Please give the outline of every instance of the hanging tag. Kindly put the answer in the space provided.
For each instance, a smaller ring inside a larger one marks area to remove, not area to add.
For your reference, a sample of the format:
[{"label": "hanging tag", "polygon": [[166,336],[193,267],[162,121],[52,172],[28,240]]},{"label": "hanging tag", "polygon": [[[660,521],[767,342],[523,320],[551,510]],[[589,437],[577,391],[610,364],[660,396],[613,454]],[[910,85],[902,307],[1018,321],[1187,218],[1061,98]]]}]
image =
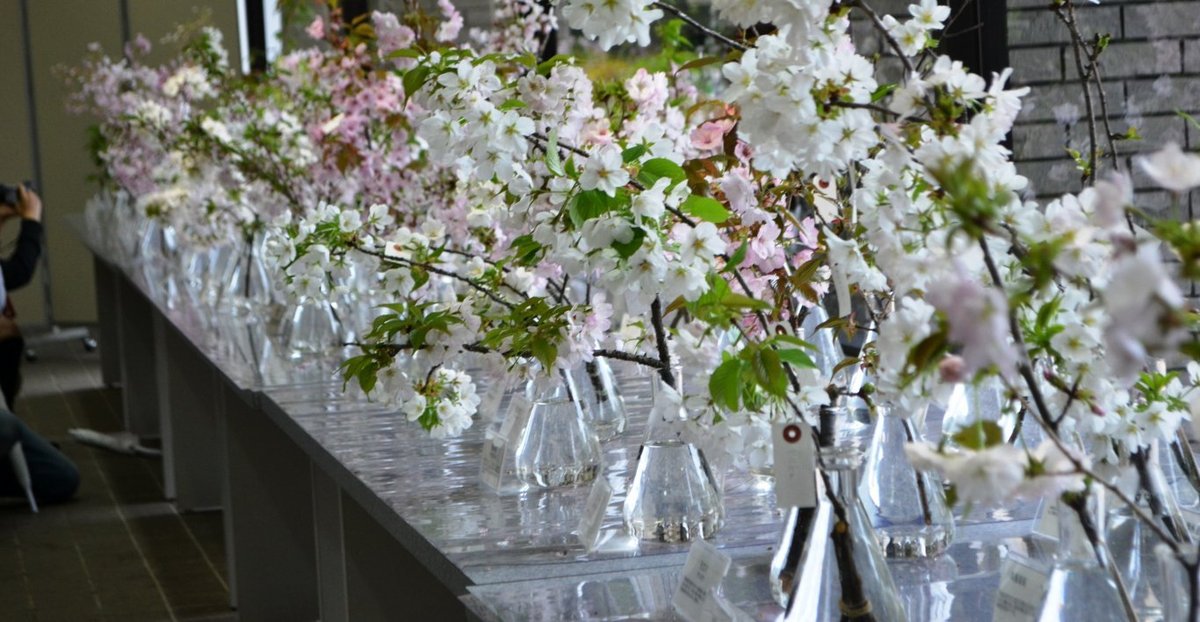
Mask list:
[{"label": "hanging tag", "polygon": [[1043,499],[1040,504],[1039,515],[1033,529],[1033,534],[1054,541],[1059,540],[1059,514],[1058,516],[1059,505],[1055,499]]},{"label": "hanging tag", "polygon": [[1047,590],[1049,577],[1045,571],[1023,556],[1010,552],[1002,566],[1000,584],[996,597],[993,615],[993,622],[1030,622],[1036,619],[1041,607],[1043,599]]},{"label": "hanging tag", "polygon": [[493,439],[484,441],[481,456],[481,462],[480,477],[483,482],[495,490],[499,491],[501,487],[507,445],[504,437],[498,437]]},{"label": "hanging tag", "polygon": [[613,490],[607,479],[602,476],[597,478],[591,488],[580,522],[578,533],[581,542],[587,551],[591,552],[595,549],[606,510],[613,494]]},{"label": "hanging tag", "polygon": [[816,471],[816,454],[812,428],[802,421],[791,423],[777,423],[772,426],[776,500],[777,508],[789,507],[812,508],[817,506]]},{"label": "hanging tag", "polygon": [[721,605],[713,593],[716,586],[720,584],[731,564],[731,559],[705,540],[696,540],[691,547],[684,566],[680,583],[672,599],[672,606],[687,622],[712,622],[730,620],[728,613]]},{"label": "hanging tag", "polygon": [[500,437],[512,447],[516,447],[519,441],[532,407],[528,399],[523,395],[517,395],[512,398],[500,431]]}]

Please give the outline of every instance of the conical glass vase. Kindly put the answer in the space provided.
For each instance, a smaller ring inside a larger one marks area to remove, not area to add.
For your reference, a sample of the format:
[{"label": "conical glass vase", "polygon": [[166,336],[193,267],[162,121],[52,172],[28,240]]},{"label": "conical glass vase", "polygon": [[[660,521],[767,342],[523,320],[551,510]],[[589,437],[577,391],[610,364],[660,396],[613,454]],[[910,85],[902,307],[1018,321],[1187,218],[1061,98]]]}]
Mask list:
[{"label": "conical glass vase", "polygon": [[652,409],[648,440],[642,445],[623,507],[624,524],[629,534],[643,541],[677,543],[709,538],[724,525],[724,510],[718,483],[711,470],[702,450],[682,439],[683,423],[688,420],[687,411],[683,408],[679,394],[656,377],[655,403]]},{"label": "conical glass vase", "polygon": [[[1116,504],[1107,512],[1106,531],[1106,543],[1135,610],[1142,620],[1161,620],[1165,614],[1164,608],[1169,596],[1167,592],[1167,577],[1163,576],[1157,549],[1163,542],[1154,529],[1137,518],[1131,509],[1123,504]],[[1174,491],[1168,484],[1162,465],[1170,455],[1169,444],[1158,440],[1133,456],[1129,479],[1136,483],[1126,487],[1135,489],[1126,493],[1137,501],[1139,508],[1145,516],[1152,517],[1158,527],[1183,542],[1191,542],[1191,536],[1179,510]]]},{"label": "conical glass vase", "polygon": [[283,341],[286,351],[292,359],[315,355],[327,354],[344,342],[341,327],[331,303],[326,300],[304,298],[293,310],[283,327]]},{"label": "conical glass vase", "polygon": [[[772,594],[777,603],[787,609],[794,594],[815,595],[821,592],[823,575],[818,572],[801,572],[808,565],[823,570],[833,526],[833,516],[832,507],[826,497],[824,486],[818,480],[818,506],[814,508],[789,508],[776,550],[770,565],[770,578]],[[807,585],[797,585],[797,580],[807,581]]]},{"label": "conical glass vase", "polygon": [[623,397],[620,392],[612,368],[604,358],[595,358],[573,371],[574,385],[579,391],[579,395],[592,426],[601,440],[606,441],[618,436],[626,430],[628,420]]},{"label": "conical glass vase", "polygon": [[[828,502],[831,508],[829,531],[815,535],[825,541],[824,549],[813,547],[803,558],[803,563],[794,574],[791,594],[784,619],[788,622],[814,622],[827,620],[907,622],[907,613],[858,493],[859,485],[857,471],[863,460],[862,450],[852,447],[823,447],[820,451],[821,467],[836,493]],[[820,585],[820,590],[813,592],[813,585]]]},{"label": "conical glass vase", "polygon": [[885,409],[879,408],[864,474],[864,503],[886,557],[894,559],[930,558],[942,554],[953,541],[955,530],[953,514],[946,500],[941,480],[935,473],[918,471],[912,467],[904,451],[905,444],[922,442],[922,438],[917,426],[909,419],[892,415]]},{"label": "conical glass vase", "polygon": [[1161,451],[1157,454],[1157,462],[1164,478],[1163,486],[1171,492],[1179,509],[1195,521],[1200,519],[1200,469],[1182,427],[1170,443],[1160,442]]},{"label": "conical glass vase", "polygon": [[1200,575],[1189,572],[1183,561],[1193,566],[1200,564],[1200,553],[1195,545],[1182,545],[1179,556],[1169,550],[1158,549],[1159,575],[1164,596],[1163,617],[1157,618],[1163,622],[1200,622]]},{"label": "conical glass vase", "polygon": [[593,481],[602,470],[602,453],[598,438],[585,419],[583,411],[578,402],[568,394],[551,389],[539,393],[532,402],[514,453],[514,460],[517,479],[528,485],[541,488],[550,488],[583,484]]},{"label": "conical glass vase", "polygon": [[[1074,509],[1059,500],[1058,513],[1059,541],[1045,595],[1037,618],[1038,622],[1129,622],[1137,618],[1131,618],[1119,587],[1110,568],[1101,566],[1099,558],[1086,538],[1080,518]],[[1088,517],[1094,516],[1089,508]]]},{"label": "conical glass vase", "polygon": [[264,260],[263,243],[263,236],[259,233],[242,246],[234,250],[227,263],[223,280],[223,289],[221,297],[223,311],[236,315],[252,315],[260,317],[265,314],[269,320],[275,311],[274,284]]}]

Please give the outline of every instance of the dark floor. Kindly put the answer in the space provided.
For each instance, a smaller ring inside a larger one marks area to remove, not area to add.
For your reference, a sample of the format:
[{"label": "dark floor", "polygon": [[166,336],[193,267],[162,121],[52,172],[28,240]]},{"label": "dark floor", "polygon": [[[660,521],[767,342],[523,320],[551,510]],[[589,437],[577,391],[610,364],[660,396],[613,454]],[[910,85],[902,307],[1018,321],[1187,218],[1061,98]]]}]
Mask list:
[{"label": "dark floor", "polygon": [[25,386],[14,410],[35,430],[61,444],[65,453],[78,465],[83,480],[76,502],[43,508],[36,516],[19,500],[0,500],[0,620],[76,621],[89,620],[139,621],[143,620],[220,621],[236,619],[230,612],[220,512],[177,514],[172,505],[164,501],[160,459],[131,457],[79,445],[68,439],[66,431],[74,426],[110,432],[121,429],[121,390],[103,387],[98,356],[74,344],[44,349],[38,362],[24,364]]}]

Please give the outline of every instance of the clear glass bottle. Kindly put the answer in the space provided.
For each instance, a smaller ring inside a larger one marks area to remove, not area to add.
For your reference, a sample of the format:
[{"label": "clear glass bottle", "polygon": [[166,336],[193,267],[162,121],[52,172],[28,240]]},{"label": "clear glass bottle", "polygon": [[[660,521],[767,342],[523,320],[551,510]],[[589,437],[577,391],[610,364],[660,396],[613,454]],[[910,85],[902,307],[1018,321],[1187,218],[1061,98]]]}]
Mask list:
[{"label": "clear glass bottle", "polygon": [[911,419],[892,415],[887,408],[877,407],[877,415],[864,475],[864,503],[886,557],[894,559],[928,558],[938,556],[947,549],[954,538],[955,528],[953,514],[946,500],[941,479],[936,473],[918,471],[912,467],[904,451],[904,444],[922,442],[921,433]]},{"label": "clear glass bottle", "polygon": [[655,402],[652,409],[649,436],[641,448],[623,507],[624,524],[628,533],[639,540],[673,543],[686,542],[710,537],[724,525],[724,510],[718,484],[702,451],[694,445],[683,440],[683,424],[689,418],[678,394],[656,377]]},{"label": "clear glass bottle", "polygon": [[304,298],[295,306],[283,327],[283,341],[287,354],[294,359],[312,355],[327,354],[344,342],[340,324],[333,306],[328,300],[308,298]]},{"label": "clear glass bottle", "polygon": [[[1057,516],[1059,531],[1059,538],[1053,568],[1049,578],[1046,592],[1037,618],[1038,622],[1127,622],[1131,620],[1117,584],[1109,567],[1102,566],[1096,552],[1087,539],[1079,516],[1071,507],[1059,500]],[[1095,516],[1089,508],[1087,516]],[[1106,557],[1105,564],[1112,564]]]},{"label": "clear glass bottle", "polygon": [[580,398],[594,430],[602,441],[607,441],[620,435],[625,431],[628,421],[624,402],[612,369],[606,359],[596,358],[579,366],[573,373],[575,387],[579,389]]},{"label": "clear glass bottle", "polygon": [[[826,407],[821,410],[821,434],[820,465],[823,476],[817,479],[817,508],[791,509],[788,513],[784,534],[772,562],[772,591],[779,603],[786,608],[785,622],[826,622],[840,620],[865,620],[903,622],[907,620],[905,606],[859,495],[858,471],[863,462],[863,451],[857,447],[857,437],[839,437],[835,418],[845,417],[846,409]],[[833,491],[832,499],[828,494],[827,482]]]},{"label": "clear glass bottle", "polygon": [[602,452],[598,438],[585,419],[583,411],[574,393],[560,389],[560,383],[554,382],[536,391],[514,452],[515,473],[519,480],[531,486],[547,488],[585,484],[594,480],[602,470]]},{"label": "clear glass bottle", "polygon": [[[908,616],[882,549],[858,494],[858,468],[863,464],[863,453],[858,448],[821,448],[821,466],[833,485],[838,503],[834,505],[833,531],[830,535],[830,549],[838,566],[834,583],[836,599],[830,599],[830,621],[839,617],[834,611],[840,611],[841,620],[866,620],[865,613],[878,622],[886,621],[905,622]],[[792,597],[793,607],[798,601]]]},{"label": "clear glass bottle", "polygon": [[[1172,551],[1159,549],[1158,563],[1164,601],[1162,622],[1200,622],[1200,577],[1189,572],[1179,557]],[[1181,556],[1191,564],[1200,563],[1200,552],[1195,545],[1182,545]]]},{"label": "clear glass bottle", "polygon": [[1200,470],[1183,428],[1181,426],[1170,443],[1161,443],[1161,451],[1157,457],[1164,477],[1164,486],[1172,492],[1179,509],[1194,514],[1200,514]]},{"label": "clear glass bottle", "polygon": [[228,263],[223,279],[222,310],[228,313],[260,315],[266,310],[273,314],[276,301],[274,297],[274,283],[265,264],[263,253],[264,235],[259,233],[251,237],[239,248],[235,250]]},{"label": "clear glass bottle", "polygon": [[[1155,530],[1143,524],[1125,504],[1115,504],[1106,515],[1106,543],[1136,612],[1144,620],[1157,620],[1163,617],[1165,604],[1168,598],[1166,577],[1161,575],[1162,566],[1159,562],[1156,549],[1162,542]],[[1129,475],[1125,482],[1128,496],[1135,499],[1145,515],[1154,517],[1158,526],[1185,542],[1191,542],[1191,536],[1180,512],[1172,489],[1168,486],[1161,465],[1170,450],[1168,444],[1157,441],[1132,458],[1133,463],[1126,468]]]},{"label": "clear glass bottle", "polygon": [[[827,555],[833,523],[832,507],[828,501],[823,483],[818,479],[818,508],[789,508],[775,553],[772,558],[769,576],[772,594],[777,603],[784,607],[788,607],[793,594],[810,595],[820,594],[823,576],[820,572],[803,573],[802,569],[810,565],[820,569],[824,569],[824,560]],[[796,585],[797,580],[808,582],[804,585]]]}]

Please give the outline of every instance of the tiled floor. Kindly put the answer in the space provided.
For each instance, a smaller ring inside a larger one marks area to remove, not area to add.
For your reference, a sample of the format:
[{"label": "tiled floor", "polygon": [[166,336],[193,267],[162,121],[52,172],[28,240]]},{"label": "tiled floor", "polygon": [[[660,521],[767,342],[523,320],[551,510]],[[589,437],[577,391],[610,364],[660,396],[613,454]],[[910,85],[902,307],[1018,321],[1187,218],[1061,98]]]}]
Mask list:
[{"label": "tiled floor", "polygon": [[21,500],[0,499],[0,620],[76,621],[91,620],[136,621],[146,620],[213,621],[235,620],[229,608],[220,512],[179,515],[163,497],[160,459],[126,456],[82,446],[68,439],[67,429],[77,427],[106,431],[120,430],[120,390],[102,386],[98,355],[85,353],[76,343],[46,348],[37,362],[24,364],[25,385],[15,411],[38,432],[57,442],[80,469],[83,481],[76,502],[43,508],[40,514],[32,515]]}]

